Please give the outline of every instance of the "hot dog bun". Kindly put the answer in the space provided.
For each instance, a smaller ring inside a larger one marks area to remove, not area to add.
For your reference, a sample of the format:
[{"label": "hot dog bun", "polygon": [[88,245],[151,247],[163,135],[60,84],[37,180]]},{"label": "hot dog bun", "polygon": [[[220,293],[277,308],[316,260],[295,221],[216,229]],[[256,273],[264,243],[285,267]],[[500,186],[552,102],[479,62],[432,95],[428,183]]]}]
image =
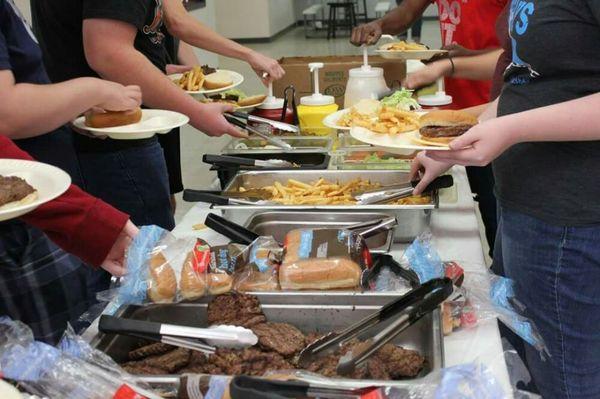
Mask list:
[{"label": "hot dog bun", "polygon": [[152,255],[149,264],[150,280],[148,283],[147,295],[152,302],[159,303],[170,303],[174,301],[177,290],[177,282],[175,272],[164,256],[162,252],[157,253]]},{"label": "hot dog bun", "polygon": [[309,289],[322,290],[344,288],[354,288],[359,286],[361,273],[362,273],[361,267],[350,259],[338,258],[321,259],[315,258],[316,259],[298,260],[292,263],[285,263],[280,267],[279,274],[280,289],[299,290]]},{"label": "hot dog bun", "polygon": [[85,116],[85,125],[94,128],[105,128],[122,126],[137,123],[142,119],[142,111],[139,107],[133,110],[125,111],[88,112]]},{"label": "hot dog bun", "polygon": [[187,300],[191,300],[200,298],[207,294],[207,290],[206,273],[198,273],[194,268],[193,262],[194,252],[189,252],[185,260],[181,271],[180,280],[180,292],[182,297]]},{"label": "hot dog bun", "polygon": [[231,291],[233,283],[233,278],[229,275],[225,273],[208,273],[207,278],[208,286],[208,290],[211,295],[217,295],[225,293]]}]

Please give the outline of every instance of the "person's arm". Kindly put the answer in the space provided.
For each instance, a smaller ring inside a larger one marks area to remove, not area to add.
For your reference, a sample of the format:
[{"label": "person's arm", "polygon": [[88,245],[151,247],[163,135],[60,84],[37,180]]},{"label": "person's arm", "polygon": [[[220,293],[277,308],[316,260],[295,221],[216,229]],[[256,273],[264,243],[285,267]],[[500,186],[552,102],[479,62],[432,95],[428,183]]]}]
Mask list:
[{"label": "person's arm", "polygon": [[188,13],[180,0],[163,0],[164,18],[167,29],[172,35],[189,44],[227,57],[234,58],[247,62],[254,70],[261,79],[264,72],[269,74],[268,81],[280,79],[285,73],[277,61],[239,44],[220,35],[208,27],[202,24]]},{"label": "person's arm", "polygon": [[[40,206],[26,215],[20,216],[23,221],[44,231],[49,237],[53,241],[64,250],[77,256],[92,266],[100,266],[107,269],[112,265],[116,268],[112,272],[116,274],[117,266],[115,260],[122,258],[129,238],[137,233],[137,229],[128,220],[128,216],[98,199],[87,194],[72,184],[63,195],[54,200]],[[33,160],[28,154],[21,150],[10,140],[5,137],[0,136],[0,158]]]},{"label": "person's arm", "polygon": [[183,41],[180,41],[177,56],[179,65],[184,65],[190,67],[201,64],[197,56],[194,51],[194,48],[190,45]]},{"label": "person's arm", "polygon": [[[574,100],[488,120],[474,127],[467,132],[450,143],[451,150],[443,154],[440,152],[429,155],[433,159],[456,164],[481,166],[486,165],[492,161],[508,148],[515,144],[524,142],[591,141],[600,140],[600,115],[598,111],[600,107],[600,93],[591,95]],[[490,113],[495,112],[494,108]]]},{"label": "person's arm", "polygon": [[[405,87],[412,89],[417,89],[433,83],[439,78],[444,77],[449,77],[476,80],[492,80],[498,59],[503,50],[498,48],[478,55],[452,58],[452,61],[447,58],[440,59],[431,63],[409,75],[404,82]],[[452,64],[454,64],[454,71],[452,65]]]},{"label": "person's arm", "polygon": [[402,33],[409,29],[416,20],[421,17],[427,7],[431,4],[431,0],[403,0],[401,4],[389,12],[382,18],[359,26],[353,29],[350,42],[356,45],[360,45],[364,44],[371,45],[376,44],[382,34],[389,34],[394,35]]},{"label": "person's arm", "polygon": [[27,138],[47,133],[74,119],[92,107],[97,107],[117,111],[131,109],[140,105],[141,99],[141,93],[138,87],[124,87],[118,83],[104,81],[94,78],[81,78],[56,84],[40,85],[20,83],[16,84],[12,70],[0,70],[0,92],[2,96],[0,103],[0,130],[1,134],[13,139]]},{"label": "person's arm", "polygon": [[131,24],[112,19],[91,18],[83,20],[83,41],[86,59],[91,68],[104,78],[124,84],[134,84],[141,87],[143,95],[143,103],[152,108],[172,110],[185,114],[190,118],[190,124],[210,136],[219,136],[225,134],[229,134],[233,136],[246,136],[225,120],[221,113],[234,110],[232,106],[221,104],[202,104],[182,90],[157,68],[140,52],[133,46],[137,31],[136,27]]}]

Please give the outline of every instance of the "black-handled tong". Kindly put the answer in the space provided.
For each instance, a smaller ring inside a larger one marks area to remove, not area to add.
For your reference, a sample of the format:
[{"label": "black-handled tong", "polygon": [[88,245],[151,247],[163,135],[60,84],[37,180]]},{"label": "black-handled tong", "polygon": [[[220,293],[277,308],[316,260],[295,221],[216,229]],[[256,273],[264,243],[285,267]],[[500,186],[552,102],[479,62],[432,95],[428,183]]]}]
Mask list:
[{"label": "black-handled tong", "polygon": [[185,189],[183,195],[183,200],[187,202],[202,202],[220,206],[235,205],[247,205],[251,206],[256,205],[274,205],[276,202],[263,200],[259,197],[255,197],[250,193],[245,195],[241,194],[237,195],[232,195],[229,193],[225,193],[218,191],[212,191]]},{"label": "black-handled tong", "polygon": [[273,145],[285,150],[292,150],[293,148],[291,145],[283,141],[278,138],[268,134],[266,134],[255,128],[247,124],[247,119],[245,122],[237,118],[248,114],[232,113],[225,113],[224,116],[227,121],[235,126],[254,134],[266,140]]},{"label": "black-handled tong", "polygon": [[205,154],[203,157],[203,162],[208,164],[225,167],[248,166],[262,168],[297,168],[298,166],[291,162],[279,159],[270,159],[264,160],[249,158],[224,155]]},{"label": "black-handled tong", "polygon": [[207,216],[204,223],[206,226],[230,239],[234,242],[239,244],[248,245],[255,241],[259,236],[258,234],[224,218],[218,215],[210,213]]},{"label": "black-handled tong", "polygon": [[304,397],[313,398],[359,399],[363,395],[375,389],[374,387],[351,389],[335,388],[311,384],[307,382],[295,380],[285,381],[268,380],[263,378],[244,376],[235,376],[230,383],[230,394],[232,399],[271,399],[304,398]]},{"label": "black-handled tong", "polygon": [[247,113],[239,112],[231,112],[230,114],[245,121],[268,125],[273,128],[280,130],[298,134],[300,129],[296,126],[285,123],[281,121],[276,121],[252,115]]},{"label": "black-handled tong", "polygon": [[[419,181],[413,181],[407,184],[393,185],[370,190],[360,193],[354,194],[357,203],[361,205],[369,205],[386,203],[392,201],[411,196],[415,187],[419,184]],[[433,180],[423,191],[424,195],[443,188],[453,187],[454,183],[453,177],[450,175],[443,175]]]},{"label": "black-handled tong", "polygon": [[298,362],[301,367],[306,367],[319,356],[340,348],[342,344],[374,327],[374,326],[395,316],[397,318],[373,338],[371,345],[349,359],[341,359],[337,369],[339,375],[348,375],[384,345],[389,342],[410,326],[427,314],[436,309],[453,291],[452,281],[446,277],[442,279],[433,279],[414,289],[397,299],[385,305],[378,311],[338,333],[333,332],[307,346],[300,354]]}]

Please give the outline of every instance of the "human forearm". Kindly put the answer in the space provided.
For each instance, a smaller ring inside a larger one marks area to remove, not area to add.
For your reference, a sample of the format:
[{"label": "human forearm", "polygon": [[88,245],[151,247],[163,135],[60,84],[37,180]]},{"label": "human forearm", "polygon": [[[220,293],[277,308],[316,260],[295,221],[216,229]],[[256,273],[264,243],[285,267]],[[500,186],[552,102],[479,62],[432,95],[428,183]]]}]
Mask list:
[{"label": "human forearm", "polygon": [[2,101],[0,101],[0,133],[12,139],[18,139],[32,137],[47,133],[67,123],[92,107],[107,101],[108,94],[100,80],[93,78],[81,78],[56,84],[47,85],[15,84],[10,72],[3,72],[11,75],[1,77],[2,83]]},{"label": "human forearm", "polygon": [[397,35],[403,33],[410,28],[415,21],[420,18],[430,2],[426,0],[404,0],[401,4],[389,12],[382,18],[376,21],[381,26],[381,31],[385,34]]},{"label": "human forearm", "polygon": [[600,140],[600,116],[598,112],[600,108],[600,92],[592,95],[574,100],[502,117],[497,120],[503,129],[512,136],[514,142],[564,141],[587,141]]}]

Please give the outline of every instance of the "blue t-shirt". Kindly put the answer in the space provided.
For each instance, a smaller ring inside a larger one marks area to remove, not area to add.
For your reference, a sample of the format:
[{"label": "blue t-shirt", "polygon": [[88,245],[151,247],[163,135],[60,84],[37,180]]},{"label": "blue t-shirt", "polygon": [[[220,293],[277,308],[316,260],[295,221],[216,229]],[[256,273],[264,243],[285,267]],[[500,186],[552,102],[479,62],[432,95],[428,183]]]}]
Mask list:
[{"label": "blue t-shirt", "polygon": [[[42,61],[42,53],[36,38],[31,29],[12,0],[0,0],[0,71],[11,70],[16,83],[49,84],[50,82]],[[27,139],[15,140],[15,144],[39,161],[55,165],[70,174],[74,182],[80,185],[82,181],[74,148],[70,128],[62,127],[41,136]]]}]

